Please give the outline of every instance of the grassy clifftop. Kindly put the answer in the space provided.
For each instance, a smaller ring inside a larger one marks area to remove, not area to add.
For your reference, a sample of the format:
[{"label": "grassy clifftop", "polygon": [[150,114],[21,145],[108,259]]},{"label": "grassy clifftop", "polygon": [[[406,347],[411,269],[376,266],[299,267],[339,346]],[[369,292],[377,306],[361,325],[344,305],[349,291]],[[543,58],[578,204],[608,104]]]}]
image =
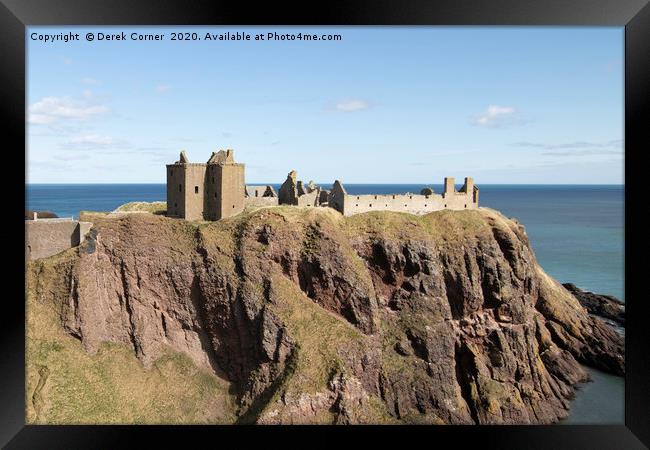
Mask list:
[{"label": "grassy clifftop", "polygon": [[216,222],[191,222],[165,217],[152,205],[125,205],[124,210],[146,212],[142,214],[84,213],[95,229],[80,248],[28,264],[27,416],[29,423],[551,423],[566,415],[574,384],[586,376],[576,360],[620,373],[622,342],[587,314],[559,284],[550,282],[535,260],[523,227],[494,210],[441,211],[422,216],[393,212],[376,212],[345,217],[330,208],[269,207],[251,208],[234,217]]},{"label": "grassy clifftop", "polygon": [[147,212],[157,214],[164,214],[166,211],[166,202],[162,201],[157,202],[130,202],[122,205],[115,209],[114,212]]}]

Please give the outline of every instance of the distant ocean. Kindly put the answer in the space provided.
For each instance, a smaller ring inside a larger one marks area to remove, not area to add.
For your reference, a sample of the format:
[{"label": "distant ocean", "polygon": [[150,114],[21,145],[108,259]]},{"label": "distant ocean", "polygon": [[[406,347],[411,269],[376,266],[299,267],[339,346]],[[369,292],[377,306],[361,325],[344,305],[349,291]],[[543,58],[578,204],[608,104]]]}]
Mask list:
[{"label": "distant ocean", "polygon": [[[614,295],[624,301],[624,185],[488,185],[480,184],[480,205],[499,210],[509,217],[517,218],[525,227],[539,262],[546,272],[561,282],[572,282],[581,288],[598,293]],[[93,185],[31,184],[26,187],[26,209],[49,210],[62,217],[77,217],[81,210],[110,211],[125,203],[133,201],[165,201],[165,184],[101,184]],[[592,371],[595,382],[586,385],[576,398],[568,423],[623,423],[624,379]],[[349,194],[418,193],[424,185],[395,184],[344,184]],[[442,192],[442,185],[432,184],[434,192]],[[280,185],[272,184],[277,189]],[[327,188],[331,185],[321,184]]]}]

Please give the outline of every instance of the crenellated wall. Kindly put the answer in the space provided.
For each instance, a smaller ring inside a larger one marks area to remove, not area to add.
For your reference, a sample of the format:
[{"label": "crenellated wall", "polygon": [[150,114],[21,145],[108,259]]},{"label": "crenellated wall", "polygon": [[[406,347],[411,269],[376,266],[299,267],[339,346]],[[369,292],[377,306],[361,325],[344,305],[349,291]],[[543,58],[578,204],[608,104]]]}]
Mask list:
[{"label": "crenellated wall", "polygon": [[348,195],[341,183],[336,181],[329,197],[328,205],[346,216],[374,211],[390,211],[403,212],[420,215],[439,210],[455,210],[474,209],[478,208],[478,188],[474,186],[472,178],[466,178],[465,183],[460,191],[455,191],[454,178],[445,178],[445,191],[441,194],[433,193],[429,195],[415,194],[385,194]]}]

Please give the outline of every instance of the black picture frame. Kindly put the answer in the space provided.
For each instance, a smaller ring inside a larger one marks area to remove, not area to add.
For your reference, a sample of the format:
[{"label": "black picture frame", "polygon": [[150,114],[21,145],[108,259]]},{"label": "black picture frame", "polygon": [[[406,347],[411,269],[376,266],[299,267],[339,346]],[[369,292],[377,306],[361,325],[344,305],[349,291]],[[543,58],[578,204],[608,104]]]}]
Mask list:
[{"label": "black picture frame", "polygon": [[[170,0],[0,0],[0,110],[2,114],[4,178],[3,190],[10,214],[5,213],[5,248],[11,249],[4,268],[6,294],[1,308],[0,387],[0,443],[9,448],[120,448],[144,441],[150,446],[167,446],[176,442],[192,443],[196,439],[220,445],[237,436],[241,446],[253,435],[267,439],[285,440],[289,431],[312,441],[320,433],[333,434],[332,445],[338,445],[350,434],[361,432],[375,438],[406,437],[415,445],[415,438],[438,443],[446,441],[492,448],[634,449],[650,447],[650,357],[646,347],[650,343],[643,287],[644,256],[644,177],[642,159],[647,148],[650,95],[650,7],[647,0],[451,0],[425,1],[355,0],[288,4],[260,3],[253,6],[243,2]],[[627,301],[626,337],[625,425],[579,426],[331,427],[285,427],[148,426],[25,426],[25,335],[24,268],[14,262],[24,256],[24,244],[19,237],[23,234],[24,190],[20,183],[25,180],[20,168],[25,162],[25,69],[26,27],[40,25],[238,25],[517,25],[625,26],[625,286]]]}]

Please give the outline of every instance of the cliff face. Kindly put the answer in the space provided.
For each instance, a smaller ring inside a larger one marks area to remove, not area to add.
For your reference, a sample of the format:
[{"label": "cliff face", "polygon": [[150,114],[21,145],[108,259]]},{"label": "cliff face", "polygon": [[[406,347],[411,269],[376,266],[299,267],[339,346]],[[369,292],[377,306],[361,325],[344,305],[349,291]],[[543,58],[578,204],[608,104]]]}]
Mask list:
[{"label": "cliff face", "polygon": [[66,332],[77,338],[91,355],[105,341],[129,345],[147,368],[167,347],[187,354],[198,365],[210,368],[216,376],[229,382],[236,397],[235,414],[239,422],[276,423],[550,423],[566,416],[574,384],[587,378],[579,362],[618,374],[624,374],[623,338],[585,310],[569,292],[543,272],[537,264],[523,227],[492,210],[442,211],[419,217],[396,213],[373,213],[344,218],[333,210],[279,207],[262,209],[219,222],[199,224],[141,213],[117,218],[92,217],[94,231],[74,256],[54,268],[39,262],[31,263],[28,282],[36,302],[53,305]]}]

